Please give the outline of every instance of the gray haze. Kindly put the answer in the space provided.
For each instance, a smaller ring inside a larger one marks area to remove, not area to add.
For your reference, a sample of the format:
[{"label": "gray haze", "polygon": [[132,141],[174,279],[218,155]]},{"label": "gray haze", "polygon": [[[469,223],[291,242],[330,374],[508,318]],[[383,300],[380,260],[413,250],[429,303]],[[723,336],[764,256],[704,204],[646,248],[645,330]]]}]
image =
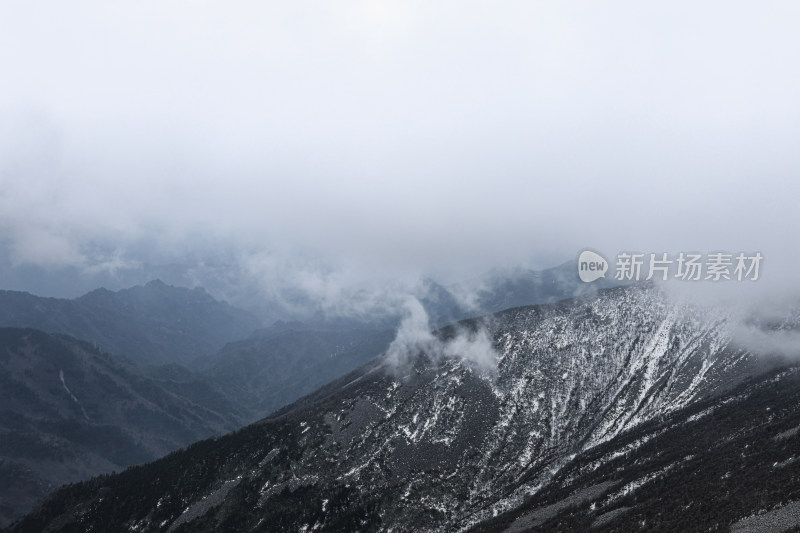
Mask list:
[{"label": "gray haze", "polygon": [[327,308],[404,301],[397,295],[427,275],[445,282],[472,278],[491,268],[548,267],[573,258],[585,246],[605,252],[760,251],[765,257],[760,288],[795,286],[800,185],[800,5],[796,2],[428,2],[388,1],[332,2],[41,2],[3,1],[0,10],[0,288],[28,290],[46,295],[75,296],[100,284],[114,289],[158,277],[172,283],[205,285],[217,296],[236,301],[246,296],[290,302],[294,296]]}]

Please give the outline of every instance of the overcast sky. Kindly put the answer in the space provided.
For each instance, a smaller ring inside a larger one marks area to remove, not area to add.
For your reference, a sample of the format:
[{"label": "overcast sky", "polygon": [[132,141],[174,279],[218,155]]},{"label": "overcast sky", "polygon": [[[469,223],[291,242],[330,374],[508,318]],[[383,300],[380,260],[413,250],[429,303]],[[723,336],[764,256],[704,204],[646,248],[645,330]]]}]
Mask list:
[{"label": "overcast sky", "polygon": [[[0,7],[0,234],[1,286],[68,295],[95,279],[115,280],[153,265],[180,264],[202,278],[225,267],[269,283],[298,283],[304,291],[329,291],[328,282],[344,285],[429,274],[448,279],[468,277],[493,266],[550,266],[575,257],[585,246],[606,252],[761,251],[775,278],[796,279],[800,157],[800,2],[600,2],[220,1],[40,2],[1,0]],[[49,272],[51,285],[35,286]]]}]

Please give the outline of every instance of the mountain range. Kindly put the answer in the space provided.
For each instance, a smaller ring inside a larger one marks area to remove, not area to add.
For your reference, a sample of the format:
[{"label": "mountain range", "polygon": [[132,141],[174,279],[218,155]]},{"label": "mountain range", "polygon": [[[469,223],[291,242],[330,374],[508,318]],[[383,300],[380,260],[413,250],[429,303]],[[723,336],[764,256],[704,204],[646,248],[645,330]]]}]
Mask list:
[{"label": "mountain range", "polygon": [[[0,459],[10,482],[0,492],[0,526],[30,509],[35,501],[58,485],[151,460],[196,440],[229,431],[257,420],[372,360],[388,348],[399,324],[400,314],[358,318],[317,316],[305,322],[279,321],[265,328],[256,316],[216,300],[203,290],[173,287],[158,281],[114,292],[102,288],[72,300],[40,297],[25,293],[0,290],[0,327],[7,327],[0,339],[5,405],[0,426],[3,436]],[[432,324],[444,324],[520,298],[530,301],[548,301],[576,290],[575,284],[555,282],[566,275],[566,265],[540,273],[525,271],[491,275],[469,287],[446,287],[425,279],[418,296]],[[110,435],[104,447],[102,435]]]},{"label": "mountain range", "polygon": [[34,329],[0,328],[0,479],[0,520],[6,523],[31,507],[39,499],[60,485],[158,458],[169,452],[203,438],[222,434],[238,428],[245,419],[240,410],[206,381],[197,376],[162,373],[157,379],[136,365],[99,350],[92,344],[61,334],[50,334]]},{"label": "mountain range", "polygon": [[213,354],[227,343],[247,337],[261,326],[261,322],[251,314],[216,300],[201,288],[189,289],[169,286],[156,279],[144,285],[114,292],[100,288],[75,299],[45,298],[22,292],[0,291],[0,326],[33,328],[52,333],[65,333],[76,338],[93,342],[105,351],[125,356],[141,364],[157,364],[178,363],[190,366],[196,358]]},{"label": "mountain range", "polygon": [[[60,489],[7,531],[531,531],[727,530],[746,531],[783,524],[798,528],[800,463],[796,461],[800,377],[790,359],[756,353],[736,339],[741,323],[730,313],[676,301],[651,286],[627,286],[544,305],[515,308],[439,329],[432,335],[395,339],[384,355],[256,423],[225,436],[199,442],[163,459]],[[769,325],[770,329],[797,329],[796,313]]]}]

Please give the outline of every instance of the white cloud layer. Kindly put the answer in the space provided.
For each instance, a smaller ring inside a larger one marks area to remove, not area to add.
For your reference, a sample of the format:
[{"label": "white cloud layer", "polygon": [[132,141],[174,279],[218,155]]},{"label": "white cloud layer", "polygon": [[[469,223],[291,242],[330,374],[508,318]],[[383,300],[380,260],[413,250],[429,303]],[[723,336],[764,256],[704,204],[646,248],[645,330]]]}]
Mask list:
[{"label": "white cloud layer", "polygon": [[751,2],[442,2],[346,1],[337,3],[169,0],[158,2],[2,2],[0,8],[0,243],[14,268],[71,268],[83,273],[132,271],[148,264],[232,264],[267,287],[289,280],[321,298],[336,298],[329,285],[354,287],[423,271],[461,279],[496,265],[553,265],[589,246],[602,251],[677,252],[687,250],[762,251],[765,279],[791,280],[797,264],[800,122],[800,7],[793,1]]},{"label": "white cloud layer", "polygon": [[387,350],[385,355],[389,370],[399,374],[406,373],[417,356],[423,354],[436,363],[445,358],[460,360],[485,375],[491,376],[496,373],[499,356],[485,327],[480,324],[474,332],[457,325],[454,335],[448,339],[432,334],[429,318],[424,308],[416,298],[408,297],[405,302],[406,315],[397,331],[395,338]]}]

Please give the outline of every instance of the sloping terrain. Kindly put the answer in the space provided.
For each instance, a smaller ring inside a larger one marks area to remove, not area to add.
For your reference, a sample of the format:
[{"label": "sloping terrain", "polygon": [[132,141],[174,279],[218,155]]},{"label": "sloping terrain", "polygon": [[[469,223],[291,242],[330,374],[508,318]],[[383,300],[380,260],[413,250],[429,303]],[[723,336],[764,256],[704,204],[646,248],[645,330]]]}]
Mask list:
[{"label": "sloping terrain", "polygon": [[730,394],[701,401],[681,411],[655,419],[575,458],[542,490],[517,509],[472,529],[473,533],[503,531],[587,531],[610,532],[649,531],[726,531],[759,533],[767,531],[797,531],[800,526],[800,370],[796,367],[771,373],[761,379],[748,381]]},{"label": "sloping terrain", "polygon": [[[236,531],[463,530],[509,516],[499,528],[511,527],[518,518],[509,513],[535,511],[535,498],[542,494],[544,505],[564,501],[561,476],[592,455],[610,453],[594,470],[610,466],[635,432],[669,420],[691,429],[689,410],[741,396],[743,402],[762,401],[736,387],[767,370],[770,362],[732,344],[733,323],[725,314],[671,302],[653,287],[626,287],[551,305],[514,309],[440,330],[434,338],[403,347],[409,358],[392,358],[393,351],[262,421],[224,437],[202,442],[147,465],[61,489],[10,531]],[[614,472],[594,478],[578,469],[573,477],[586,494],[534,517],[522,529],[556,518],[572,505],[592,502],[616,489],[628,488],[619,501],[630,507],[640,471]],[[663,449],[653,450],[651,469],[683,452],[677,441],[662,441]],[[763,500],[720,516],[732,522],[780,501]],[[594,510],[616,511],[601,522],[612,525],[626,514],[614,503]],[[743,409],[741,424],[760,424],[764,420]],[[775,435],[800,423],[788,417],[775,427]],[[479,350],[490,350],[497,367],[478,363],[487,359]],[[714,505],[712,493],[697,505]],[[791,378],[785,387],[794,391]]]},{"label": "sloping terrain", "polygon": [[233,430],[241,424],[242,417],[239,410],[204,380],[195,375],[163,371],[158,379],[148,375],[139,368],[100,351],[90,344],[64,335],[49,334],[33,329],[0,328],[0,480],[0,524],[27,512],[37,500],[58,486],[153,459],[203,438]]},{"label": "sloping terrain", "polygon": [[208,367],[202,371],[211,380],[238,406],[248,411],[253,421],[261,418],[303,396],[307,395],[328,382],[357,368],[385,351],[394,336],[393,331],[349,330],[322,329],[299,324],[294,327],[288,326],[263,331],[245,340],[228,344],[210,360]]},{"label": "sloping terrain", "polygon": [[[253,412],[253,420],[259,419],[364,364],[384,352],[391,342],[399,325],[399,318],[378,317],[358,319],[334,319],[322,317],[306,322],[278,322],[268,328],[263,328],[248,338],[230,343],[214,355],[204,359],[201,368],[235,403]],[[580,291],[592,293],[601,285],[614,283],[604,280],[589,286],[576,279],[574,261],[538,272],[522,271],[492,275],[473,283],[474,287],[444,287],[428,279],[424,280],[418,300],[428,317],[430,324],[442,326],[457,320],[486,314],[511,307],[557,301]],[[468,306],[453,294],[460,292],[472,292],[473,302]]]},{"label": "sloping terrain", "polygon": [[[469,308],[450,311],[450,316],[465,318],[489,314],[515,307],[555,302],[579,295],[586,295],[604,289],[624,285],[609,274],[607,278],[599,279],[592,283],[584,283],[577,277],[577,261],[569,261],[560,265],[537,271],[524,269],[490,272],[480,278],[455,284],[446,289],[452,294],[468,294],[473,303]],[[429,312],[433,317],[437,314]]]}]

